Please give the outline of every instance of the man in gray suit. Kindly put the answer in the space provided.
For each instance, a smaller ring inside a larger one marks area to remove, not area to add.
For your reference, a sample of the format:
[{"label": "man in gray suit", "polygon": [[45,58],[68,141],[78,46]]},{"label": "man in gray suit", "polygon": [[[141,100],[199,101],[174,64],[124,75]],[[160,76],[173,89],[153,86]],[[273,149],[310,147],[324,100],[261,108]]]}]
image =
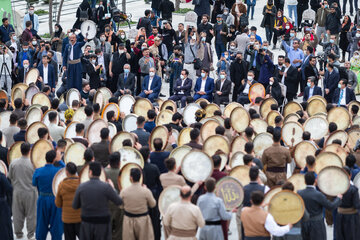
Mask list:
[{"label": "man in gray suit", "polygon": [[11,125],[3,130],[2,130],[4,137],[5,135],[6,143],[6,147],[8,148],[12,147],[11,146],[14,142],[13,136],[20,131],[20,129],[17,125],[18,118],[16,114],[12,113],[9,120]]},{"label": "man in gray suit", "polygon": [[150,135],[150,133],[146,132],[144,128],[145,120],[146,119],[142,116],[139,116],[137,119],[137,129],[131,132],[134,133],[138,136],[139,142],[142,146],[148,146],[148,142]]},{"label": "man in gray suit", "polygon": [[48,128],[49,130],[49,134],[54,141],[56,142],[61,139],[62,139],[64,134],[65,128],[62,126],[58,126],[57,124],[57,120],[58,116],[56,112],[50,112],[49,114],[49,118],[50,124]]},{"label": "man in gray suit", "polygon": [[125,64],[124,67],[124,72],[120,74],[118,79],[117,86],[117,90],[114,94],[114,96],[118,97],[125,94],[133,94],[135,86],[136,78],[135,74],[134,74],[130,72],[130,66],[129,64]]}]

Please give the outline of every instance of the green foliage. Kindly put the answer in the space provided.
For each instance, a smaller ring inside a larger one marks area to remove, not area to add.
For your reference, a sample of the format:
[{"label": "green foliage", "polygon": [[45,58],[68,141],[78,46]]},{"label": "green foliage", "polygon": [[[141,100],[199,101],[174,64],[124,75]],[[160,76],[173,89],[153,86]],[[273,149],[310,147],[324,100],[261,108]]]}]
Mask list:
[{"label": "green foliage", "polygon": [[188,8],[180,8],[179,10],[174,12],[174,13],[185,14],[190,11],[194,11],[192,9]]},{"label": "green foliage", "polygon": [[36,10],[33,12],[39,16],[49,14],[49,12],[45,10],[39,9],[40,10]]}]

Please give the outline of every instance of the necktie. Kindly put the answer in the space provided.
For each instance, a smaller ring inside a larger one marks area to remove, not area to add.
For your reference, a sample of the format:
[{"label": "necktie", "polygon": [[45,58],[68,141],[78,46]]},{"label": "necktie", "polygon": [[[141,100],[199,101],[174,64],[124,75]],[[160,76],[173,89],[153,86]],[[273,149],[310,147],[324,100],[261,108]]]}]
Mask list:
[{"label": "necktie", "polygon": [[126,73],[124,79],[124,85],[126,83],[128,75]]},{"label": "necktie", "polygon": [[338,106],[340,106],[341,101],[343,97],[343,94],[344,90],[342,89],[340,93],[340,96],[338,102]]}]

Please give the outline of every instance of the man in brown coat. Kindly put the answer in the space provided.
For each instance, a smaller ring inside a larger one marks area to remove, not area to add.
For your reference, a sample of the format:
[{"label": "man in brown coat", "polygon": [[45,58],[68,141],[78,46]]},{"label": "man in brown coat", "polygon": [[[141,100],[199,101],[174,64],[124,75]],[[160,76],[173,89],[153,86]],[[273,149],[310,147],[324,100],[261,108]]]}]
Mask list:
[{"label": "man in brown coat", "polygon": [[133,168],[130,172],[130,178],[132,185],[126,188],[121,191],[120,196],[123,200],[124,208],[123,233],[123,239],[130,240],[154,240],[154,234],[151,219],[149,213],[148,208],[154,208],[156,205],[156,201],[153,196],[151,191],[145,186],[142,186],[140,182],[141,174],[141,170],[137,168]]},{"label": "man in brown coat", "polygon": [[81,209],[76,210],[72,208],[72,204],[75,193],[80,183],[79,178],[76,173],[77,172],[77,168],[75,164],[69,161],[66,166],[66,178],[60,183],[57,191],[55,200],[55,204],[58,208],[62,208],[62,219],[64,227],[64,235],[66,240],[75,240],[77,235],[79,239],[80,237],[81,216],[80,218]]},{"label": "man in brown coat", "polygon": [[280,131],[274,131],[273,136],[273,140],[274,142],[272,146],[266,149],[263,153],[262,158],[262,162],[266,171],[267,183],[270,188],[276,184],[280,180],[286,180],[286,164],[291,162],[291,158],[289,150],[284,147],[280,146],[281,135]]}]

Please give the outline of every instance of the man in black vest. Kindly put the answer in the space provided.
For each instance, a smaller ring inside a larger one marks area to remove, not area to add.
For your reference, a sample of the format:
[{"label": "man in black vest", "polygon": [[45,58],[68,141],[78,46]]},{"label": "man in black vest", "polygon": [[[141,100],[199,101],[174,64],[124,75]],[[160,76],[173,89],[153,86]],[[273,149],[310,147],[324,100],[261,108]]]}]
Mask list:
[{"label": "man in black vest", "polygon": [[120,74],[124,72],[123,68],[124,64],[127,64],[131,58],[130,54],[126,52],[125,44],[121,43],[120,42],[118,51],[114,52],[111,58],[109,68],[109,74],[112,80],[107,82],[107,87],[114,93],[117,89],[117,85],[118,79]]}]

